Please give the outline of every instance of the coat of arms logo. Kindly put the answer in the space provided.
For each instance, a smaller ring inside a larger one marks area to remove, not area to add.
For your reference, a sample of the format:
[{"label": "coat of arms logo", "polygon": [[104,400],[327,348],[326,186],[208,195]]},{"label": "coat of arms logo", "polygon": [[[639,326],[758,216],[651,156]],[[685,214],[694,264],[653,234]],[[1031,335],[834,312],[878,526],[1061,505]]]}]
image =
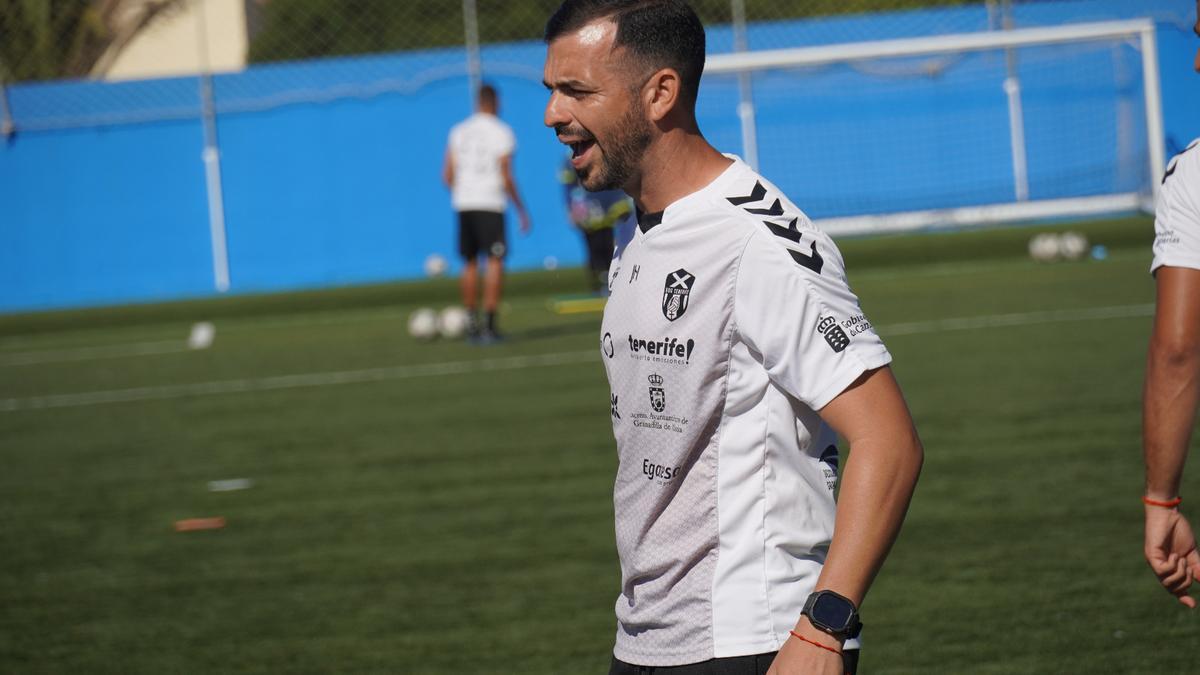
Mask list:
[{"label": "coat of arms logo", "polygon": [[652,374],[647,378],[650,384],[649,393],[652,408],[656,412],[662,413],[665,409],[665,391],[662,386],[664,381],[662,377],[657,374]]}]

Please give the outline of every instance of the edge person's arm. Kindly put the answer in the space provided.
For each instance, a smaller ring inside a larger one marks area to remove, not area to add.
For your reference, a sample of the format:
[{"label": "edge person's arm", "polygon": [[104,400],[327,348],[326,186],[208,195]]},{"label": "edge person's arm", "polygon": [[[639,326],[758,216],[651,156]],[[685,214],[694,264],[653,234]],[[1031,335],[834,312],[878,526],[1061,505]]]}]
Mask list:
[{"label": "edge person's arm", "polygon": [[[898,534],[914,490],[923,461],[923,449],[900,389],[888,366],[867,373],[820,411],[820,416],[849,441],[850,453],[841,482],[833,541],[815,590],[829,589],[847,597],[859,607]],[[820,672],[815,663],[810,667],[806,662],[830,656],[798,640],[788,640],[769,672],[779,674]],[[836,639],[812,626],[806,618],[800,618],[795,631],[805,638],[835,648],[840,647]]]},{"label": "edge person's arm", "polygon": [[447,149],[444,160],[444,163],[442,173],[442,180],[447,187],[452,187],[453,185],[455,170],[453,158],[449,149]]},{"label": "edge person's arm", "polygon": [[[1143,450],[1146,469],[1145,497],[1166,503],[1178,496],[1197,405],[1200,401],[1200,270],[1165,266],[1156,272],[1157,293],[1155,319],[1148,352],[1143,400]],[[1185,605],[1195,607],[1197,601],[1187,595],[1188,586],[1200,575],[1200,560],[1191,526],[1177,509],[1146,505],[1145,555],[1161,584]]]},{"label": "edge person's arm", "polygon": [[512,155],[510,154],[500,158],[500,165],[504,183],[504,188],[514,207],[517,211],[520,222],[520,228],[523,233],[527,233],[530,229],[530,220],[527,212],[519,194],[512,172]]}]

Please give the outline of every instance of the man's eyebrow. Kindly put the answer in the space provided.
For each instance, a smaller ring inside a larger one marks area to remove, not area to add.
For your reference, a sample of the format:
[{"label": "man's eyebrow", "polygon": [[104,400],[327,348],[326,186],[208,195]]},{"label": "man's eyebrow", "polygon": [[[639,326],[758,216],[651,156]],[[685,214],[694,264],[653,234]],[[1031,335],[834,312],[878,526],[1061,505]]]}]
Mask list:
[{"label": "man's eyebrow", "polygon": [[571,79],[563,79],[552,84],[543,79],[543,85],[548,89],[552,90],[556,88],[565,87],[577,90],[588,90],[591,88],[579,80]]}]

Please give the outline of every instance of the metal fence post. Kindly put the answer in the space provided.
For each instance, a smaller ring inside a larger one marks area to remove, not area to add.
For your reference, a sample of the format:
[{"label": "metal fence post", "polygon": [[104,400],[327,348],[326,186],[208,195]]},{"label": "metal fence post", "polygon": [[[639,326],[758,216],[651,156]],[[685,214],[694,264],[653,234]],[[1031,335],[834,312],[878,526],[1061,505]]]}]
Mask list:
[{"label": "metal fence post", "polygon": [[[1010,47],[1005,50],[1006,77],[1002,85],[1007,97],[1009,116],[1010,140],[1015,199],[1017,202],[1029,201],[1029,182],[1021,89],[1016,50]],[[1013,9],[1011,0],[1001,0],[1000,16],[1001,28],[1007,31],[1013,29]]]},{"label": "metal fence post", "polygon": [[467,56],[467,66],[469,90],[469,98],[473,110],[475,106],[477,93],[481,84],[481,63],[477,14],[476,0],[463,0],[464,30],[465,44]]},{"label": "metal fence post", "polygon": [[0,79],[0,136],[7,140],[15,131],[15,127],[8,102],[7,93],[7,86],[3,79]]},{"label": "metal fence post", "polygon": [[[738,74],[739,93],[738,114],[741,128],[743,160],[755,170],[759,169],[756,125],[751,76],[749,72],[741,71]],[[744,0],[731,0],[731,9],[733,22],[734,48],[735,52],[745,52],[749,48],[746,33],[746,17]]]},{"label": "metal fence post", "polygon": [[202,155],[205,171],[213,265],[214,284],[217,291],[223,293],[230,289],[230,278],[220,165],[220,155],[217,133],[213,83],[208,55],[208,37],[205,18],[206,5],[199,5],[197,12],[197,34],[201,68],[199,79],[199,89],[204,140]]}]

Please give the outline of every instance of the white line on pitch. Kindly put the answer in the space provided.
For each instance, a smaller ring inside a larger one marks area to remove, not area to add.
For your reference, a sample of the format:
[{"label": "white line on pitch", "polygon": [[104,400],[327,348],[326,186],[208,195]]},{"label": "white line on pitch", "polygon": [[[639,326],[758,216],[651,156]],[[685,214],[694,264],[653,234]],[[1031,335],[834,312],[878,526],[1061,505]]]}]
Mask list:
[{"label": "white line on pitch", "polygon": [[[89,406],[109,403],[168,399],[194,396],[263,391],[404,379],[429,376],[522,369],[584,362],[596,358],[594,350],[541,355],[356,370],[313,373],[186,384],[156,386],[21,398],[0,399],[0,412],[37,409]],[[1073,321],[1151,316],[1154,308],[1151,303],[1070,310],[1055,310],[883,325],[876,327],[885,337],[993,327],[1021,326]]]},{"label": "white line on pitch", "polygon": [[1154,311],[1154,304],[1133,305],[1061,310],[1053,310],[974,317],[947,319],[905,323],[877,326],[878,332],[885,336],[918,334],[954,330],[968,330],[980,328],[1014,326],[1022,326],[1073,321],[1152,316]]},{"label": "white line on pitch", "polygon": [[184,339],[166,341],[131,343],[63,349],[9,353],[0,353],[0,366],[14,366],[77,361],[92,359],[152,355],[184,352],[190,350]]},{"label": "white line on pitch", "polygon": [[20,398],[0,399],[0,412],[40,409],[88,406],[109,403],[170,399],[194,396],[254,392],[344,384],[361,383],[478,372],[488,372],[579,363],[596,359],[598,354],[596,350],[529,356],[518,356],[501,358],[343,371],[338,371],[172,385],[166,385]]}]

